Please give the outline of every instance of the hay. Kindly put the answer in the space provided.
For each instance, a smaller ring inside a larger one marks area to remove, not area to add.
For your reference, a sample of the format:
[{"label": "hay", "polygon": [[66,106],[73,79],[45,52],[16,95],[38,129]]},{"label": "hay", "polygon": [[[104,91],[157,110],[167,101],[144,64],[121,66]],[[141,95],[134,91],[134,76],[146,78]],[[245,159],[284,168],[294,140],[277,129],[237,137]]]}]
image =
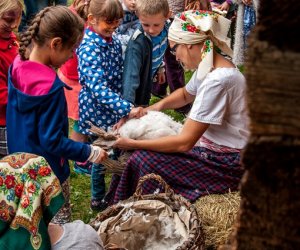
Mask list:
[{"label": "hay", "polygon": [[240,196],[239,192],[232,192],[225,194],[214,194],[205,196],[198,199],[195,204],[199,217],[202,222],[202,224],[206,239],[205,240],[205,246],[210,249],[217,249],[218,245],[225,244],[228,242],[229,236],[233,230],[233,223],[237,215],[238,210],[240,205]]},{"label": "hay", "polygon": [[115,160],[108,158],[100,163],[104,166],[103,173],[109,174],[113,174],[122,175],[123,171],[125,168],[128,160],[132,153],[133,152],[125,151],[117,158],[119,159]]}]

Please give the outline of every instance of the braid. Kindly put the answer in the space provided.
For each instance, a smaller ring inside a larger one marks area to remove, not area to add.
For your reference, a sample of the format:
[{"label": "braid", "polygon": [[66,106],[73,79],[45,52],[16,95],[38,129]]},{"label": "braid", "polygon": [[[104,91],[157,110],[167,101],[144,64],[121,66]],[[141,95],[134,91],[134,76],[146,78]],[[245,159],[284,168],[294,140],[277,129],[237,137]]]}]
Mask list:
[{"label": "braid", "polygon": [[52,7],[46,7],[36,15],[34,19],[32,20],[31,24],[26,31],[21,34],[20,39],[20,44],[19,53],[21,57],[22,60],[27,60],[28,58],[28,56],[26,52],[28,52],[28,47],[31,43],[32,39],[34,39],[35,38],[38,42],[38,33],[41,20],[44,16],[50,9]]},{"label": "braid", "polygon": [[84,25],[83,20],[76,15],[70,10],[65,6],[51,6],[45,8],[38,13],[33,20],[27,30],[27,31],[22,34],[20,38],[20,44],[19,53],[22,60],[28,60],[29,56],[33,46],[37,46],[39,48],[43,47],[47,42],[56,37],[61,38],[63,46],[72,46],[76,44],[82,35],[84,29]]},{"label": "braid", "polygon": [[89,10],[90,0],[75,0],[73,3],[74,9],[75,7],[76,12],[83,20],[87,21],[88,12]]}]

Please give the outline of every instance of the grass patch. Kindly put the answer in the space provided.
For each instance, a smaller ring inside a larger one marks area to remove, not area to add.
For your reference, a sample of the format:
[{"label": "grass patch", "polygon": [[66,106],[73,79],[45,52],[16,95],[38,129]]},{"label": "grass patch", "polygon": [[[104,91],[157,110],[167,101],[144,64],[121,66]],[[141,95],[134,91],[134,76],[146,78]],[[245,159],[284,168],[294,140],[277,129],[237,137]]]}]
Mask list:
[{"label": "grass patch", "polygon": [[[71,193],[70,197],[72,209],[72,220],[76,220],[79,219],[85,222],[85,223],[89,223],[91,219],[96,217],[97,213],[97,212],[92,211],[90,207],[91,191],[90,184],[91,186],[91,177],[80,174],[75,173],[73,169],[73,162],[70,162],[71,168],[71,174],[70,178],[71,186],[70,193]],[[105,180],[106,186],[106,190],[108,190],[109,184],[111,180],[111,175],[106,175]]]}]

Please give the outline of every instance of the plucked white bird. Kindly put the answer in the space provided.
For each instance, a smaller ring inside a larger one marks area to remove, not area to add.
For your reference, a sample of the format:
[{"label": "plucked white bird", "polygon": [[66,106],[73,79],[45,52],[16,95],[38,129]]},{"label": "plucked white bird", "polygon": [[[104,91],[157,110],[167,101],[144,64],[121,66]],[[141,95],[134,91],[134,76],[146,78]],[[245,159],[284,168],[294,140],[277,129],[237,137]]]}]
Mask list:
[{"label": "plucked white bird", "polygon": [[174,135],[179,134],[183,126],[182,124],[174,120],[169,116],[162,112],[156,111],[149,111],[146,115],[140,118],[136,119],[136,118],[128,120],[118,131],[120,136],[133,139],[153,139],[162,137],[170,135]]}]

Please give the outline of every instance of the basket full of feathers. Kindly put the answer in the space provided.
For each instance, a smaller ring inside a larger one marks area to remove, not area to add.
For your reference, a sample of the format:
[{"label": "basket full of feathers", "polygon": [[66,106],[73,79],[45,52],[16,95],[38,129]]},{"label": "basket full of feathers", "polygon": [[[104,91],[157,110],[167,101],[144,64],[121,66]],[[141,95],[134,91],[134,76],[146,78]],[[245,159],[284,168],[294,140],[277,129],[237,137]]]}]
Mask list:
[{"label": "basket full of feathers", "polygon": [[[139,180],[135,194],[128,199],[109,207],[104,211],[98,214],[96,218],[90,223],[97,231],[103,242],[106,249],[143,250],[159,249],[180,250],[195,249],[200,250],[204,249],[204,234],[195,207],[182,196],[174,194],[174,192],[159,175],[149,174],[143,177]],[[165,191],[164,193],[158,193],[142,195],[142,187],[143,183],[150,179],[158,181]]]},{"label": "basket full of feathers", "polygon": [[[90,130],[94,135],[98,137],[93,143],[93,144],[101,147],[107,150],[111,150],[114,143],[117,140],[118,136],[138,140],[153,139],[162,137],[166,136],[179,134],[183,126],[181,123],[177,122],[165,113],[157,111],[148,111],[148,113],[140,118],[136,118],[128,120],[119,130],[117,135],[113,132],[107,132],[95,126],[90,123]],[[131,154],[130,151],[123,152],[117,159],[113,159],[109,158],[102,162],[105,168],[105,172],[115,174],[121,175],[127,161]]]}]

